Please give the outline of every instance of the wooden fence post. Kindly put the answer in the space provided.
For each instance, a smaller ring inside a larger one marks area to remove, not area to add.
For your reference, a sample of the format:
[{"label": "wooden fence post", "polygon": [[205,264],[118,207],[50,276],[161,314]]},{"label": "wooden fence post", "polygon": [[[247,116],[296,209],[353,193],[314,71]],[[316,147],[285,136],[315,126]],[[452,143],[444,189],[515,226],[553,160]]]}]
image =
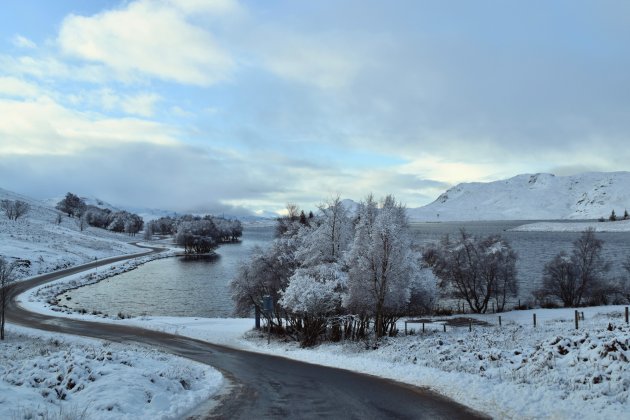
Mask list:
[{"label": "wooden fence post", "polygon": [[469,322],[469,332],[473,331],[472,330],[472,319],[470,319]]},{"label": "wooden fence post", "polygon": [[446,332],[446,324],[443,324],[443,331]]},{"label": "wooden fence post", "polygon": [[579,315],[577,310],[575,310],[575,316],[574,314],[575,322],[575,328],[578,329],[579,327]]},{"label": "wooden fence post", "polygon": [[422,326],[422,331],[424,334],[425,330],[425,324],[423,321]]},{"label": "wooden fence post", "polygon": [[502,326],[502,317],[500,316],[498,317],[499,321],[499,326]]},{"label": "wooden fence post", "polygon": [[534,312],[533,317],[533,326],[536,327],[536,315]]},{"label": "wooden fence post", "polygon": [[625,320],[627,324],[629,321],[629,308],[627,307],[625,307]]}]

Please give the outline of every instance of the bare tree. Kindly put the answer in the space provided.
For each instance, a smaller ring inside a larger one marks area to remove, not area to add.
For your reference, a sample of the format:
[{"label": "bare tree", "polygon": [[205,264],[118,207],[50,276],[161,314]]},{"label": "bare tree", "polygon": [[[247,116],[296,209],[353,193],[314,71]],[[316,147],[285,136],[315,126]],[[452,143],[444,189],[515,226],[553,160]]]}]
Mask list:
[{"label": "bare tree", "polygon": [[30,205],[24,201],[18,200],[11,200],[5,199],[0,201],[0,208],[5,214],[9,220],[17,220],[28,213],[30,209]]},{"label": "bare tree", "polygon": [[0,256],[0,340],[4,340],[6,304],[7,304],[8,294],[11,284],[14,280],[14,270],[16,266],[14,263],[10,263],[4,258]]},{"label": "bare tree", "polygon": [[609,287],[602,276],[609,270],[610,265],[601,255],[603,241],[595,237],[594,229],[588,229],[575,241],[571,255],[562,252],[554,257],[545,267],[542,287],[537,293],[542,296],[554,296],[560,299],[565,306],[580,306],[585,298],[601,297],[610,292]]},{"label": "bare tree", "polygon": [[466,301],[472,311],[483,314],[487,311],[489,302],[494,298],[499,312],[503,310],[508,297],[515,296],[517,292],[516,273],[515,264],[517,257],[507,241],[496,235],[483,238],[474,237],[462,230],[459,238],[453,241],[447,236],[438,244],[427,249],[424,254],[424,260],[439,280],[439,285],[455,297]]},{"label": "bare tree", "polygon": [[293,203],[286,203],[286,216],[281,216],[276,219],[275,236],[280,237],[286,234],[293,235],[298,227],[299,227],[297,223],[300,219],[300,210],[298,205]]}]

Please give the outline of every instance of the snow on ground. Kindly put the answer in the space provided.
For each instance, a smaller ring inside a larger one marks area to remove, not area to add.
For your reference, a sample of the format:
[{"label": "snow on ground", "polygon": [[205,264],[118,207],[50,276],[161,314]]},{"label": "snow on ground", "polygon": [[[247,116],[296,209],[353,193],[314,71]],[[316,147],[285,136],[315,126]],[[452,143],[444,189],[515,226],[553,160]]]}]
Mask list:
[{"label": "snow on ground", "polygon": [[527,224],[511,229],[511,231],[532,232],[542,231],[547,232],[582,232],[588,229],[592,229],[598,232],[630,232],[630,220],[619,220],[621,221],[609,222],[610,221],[602,222],[595,221],[583,222],[540,222]]},{"label": "snow on ground", "polygon": [[[375,350],[373,342],[326,343],[311,349],[301,349],[297,343],[287,340],[273,340],[268,346],[265,331],[252,331],[253,319],[187,319],[156,317],[146,317],[123,321],[131,324],[174,333],[246,350],[276,355],[306,362],[351,370],[387,378],[431,389],[496,418],[626,418],[630,408],[629,394],[630,390],[630,328],[623,320],[623,306],[580,308],[585,318],[578,330],[574,328],[573,309],[542,309],[502,313],[503,326],[499,328],[497,315],[474,315],[478,319],[493,324],[488,326],[474,325],[471,333],[467,327],[449,328],[443,333],[441,322],[426,325],[426,333],[384,339]],[[537,314],[537,327],[533,327],[533,313]]]},{"label": "snow on ground", "polygon": [[222,375],[211,367],[144,347],[124,345],[109,342],[35,330],[9,325],[5,341],[0,342],[0,419],[51,419],[60,418],[119,419],[157,419],[181,417],[202,402],[212,397],[223,385]]},{"label": "snow on ground", "polygon": [[22,264],[17,277],[22,278],[53,271],[107,257],[138,252],[138,249],[129,243],[136,239],[124,234],[110,232],[105,230],[92,227],[87,227],[81,231],[76,219],[65,216],[61,216],[61,223],[57,224],[57,219],[60,213],[42,202],[4,190],[0,188],[0,199],[21,200],[30,204],[31,209],[25,216],[16,221],[10,221],[4,215],[0,213],[0,255],[11,260],[21,260]]},{"label": "snow on ground", "polygon": [[[426,333],[384,339],[378,346],[371,342],[326,343],[311,349],[303,349],[291,340],[273,339],[269,345],[264,331],[252,331],[254,319],[216,319],[143,316],[130,319],[107,319],[97,316],[63,312],[62,316],[82,318],[132,325],[204,340],[216,344],[375,375],[434,390],[479,411],[497,418],[596,418],[609,417],[626,418],[630,408],[629,394],[630,390],[630,328],[623,319],[623,306],[579,308],[585,314],[578,330],[574,329],[574,309],[540,309],[502,313],[502,327],[498,327],[498,315],[465,315],[486,322],[486,326],[474,325],[471,333],[467,327],[448,327],[446,332],[441,331],[448,318],[440,318],[425,326]],[[35,294],[22,301],[30,309],[53,313],[55,308],[42,302],[46,294]],[[409,328],[421,332],[421,324],[410,324]],[[537,327],[533,326],[533,313],[537,315]],[[402,332],[405,326],[402,320],[398,326]]]}]

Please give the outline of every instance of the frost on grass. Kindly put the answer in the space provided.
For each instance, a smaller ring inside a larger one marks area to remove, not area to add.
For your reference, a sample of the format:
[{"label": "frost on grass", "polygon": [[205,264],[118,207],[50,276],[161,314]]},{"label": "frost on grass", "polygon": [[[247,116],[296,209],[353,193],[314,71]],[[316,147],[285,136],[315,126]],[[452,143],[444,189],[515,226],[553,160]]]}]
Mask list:
[{"label": "frost on grass", "polygon": [[216,392],[222,381],[221,375],[213,368],[146,348],[119,345],[94,340],[56,337],[51,334],[27,331],[19,333],[12,329],[7,340],[1,344],[0,361],[0,418],[6,419],[19,418],[94,418],[107,419],[170,418],[182,415]]},{"label": "frost on grass", "polygon": [[285,357],[372,374],[431,389],[497,418],[626,418],[630,408],[630,327],[615,313],[592,316],[580,329],[574,329],[571,320],[547,320],[536,328],[510,321],[502,326],[476,327],[469,333],[468,328],[428,329],[426,333],[404,336],[383,338],[376,349],[361,342],[326,343],[309,350],[300,349],[295,343],[278,341],[267,346],[265,337],[257,332],[250,332],[242,342],[243,346],[269,353],[281,353]]}]

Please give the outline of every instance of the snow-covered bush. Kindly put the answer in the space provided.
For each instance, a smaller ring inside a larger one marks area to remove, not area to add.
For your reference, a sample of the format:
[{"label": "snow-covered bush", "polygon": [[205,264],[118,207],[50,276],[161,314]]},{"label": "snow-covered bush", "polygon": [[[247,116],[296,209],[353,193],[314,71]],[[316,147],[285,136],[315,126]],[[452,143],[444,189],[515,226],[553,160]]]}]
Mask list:
[{"label": "snow-covered bush", "polygon": [[302,345],[307,346],[315,344],[320,335],[326,332],[329,317],[340,314],[343,294],[347,280],[347,275],[336,262],[327,264],[321,264],[311,267],[298,269],[289,280],[289,284],[283,292],[279,304],[293,315],[291,326],[302,335]]}]

